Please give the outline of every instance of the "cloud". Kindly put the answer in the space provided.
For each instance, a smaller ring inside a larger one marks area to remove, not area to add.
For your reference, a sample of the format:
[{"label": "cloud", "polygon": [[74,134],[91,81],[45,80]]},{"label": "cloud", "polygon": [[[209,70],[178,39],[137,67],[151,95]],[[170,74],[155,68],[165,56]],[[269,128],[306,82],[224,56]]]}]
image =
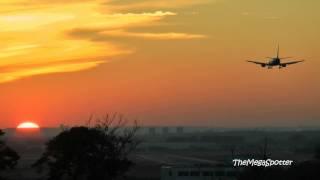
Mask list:
[{"label": "cloud", "polygon": [[61,4],[81,3],[84,2],[105,2],[109,0],[66,0],[46,0],[1,0],[0,5],[19,5],[28,6],[43,5]]},{"label": "cloud", "polygon": [[150,12],[138,13],[117,13],[109,15],[107,16],[112,17],[132,17],[145,16],[154,17],[171,16],[176,15],[178,14],[173,12],[167,11],[166,12],[160,11],[156,11],[151,13]]},{"label": "cloud", "polygon": [[100,64],[105,63],[104,61],[92,61],[88,62],[83,62],[65,63],[43,66],[35,67],[29,68],[31,67],[21,68],[18,70],[11,70],[8,72],[4,72],[0,73],[0,83],[3,83],[12,81],[20,79],[27,77],[31,77],[31,76],[47,74],[66,72],[73,72],[85,70],[96,67]]},{"label": "cloud", "polygon": [[39,46],[35,44],[23,44],[21,45],[11,46],[4,48],[0,51],[1,52],[0,54],[0,58],[3,58],[18,55],[16,54],[20,54],[27,51],[28,50],[33,48],[37,48]]},{"label": "cloud", "polygon": [[[118,40],[122,38],[126,39],[131,38],[137,38],[153,40],[195,39],[204,38],[204,35],[194,34],[186,32],[130,32],[129,29],[140,27],[151,27],[170,16],[177,16],[178,14],[172,11],[157,10],[126,12],[127,13],[115,11],[110,5],[111,1],[101,0],[80,0],[64,1],[60,0],[56,1],[42,0],[5,0],[0,2],[0,36],[1,40],[0,49],[0,83],[7,82],[23,78],[37,75],[79,71],[96,67],[107,61],[109,57],[125,54],[132,53],[129,42],[121,41],[121,45],[109,40],[111,38]],[[174,0],[172,5],[174,6],[179,4],[184,5],[196,3],[195,1],[186,1]],[[134,4],[139,6],[151,5],[151,1],[141,1]],[[163,1],[158,1],[153,5],[158,6],[164,6]],[[97,60],[97,57],[104,57]]]},{"label": "cloud", "polygon": [[153,1],[147,0],[141,0],[131,1],[121,0],[117,0],[115,1],[111,1],[104,4],[109,8],[113,10],[119,11],[124,10],[143,9],[147,9],[154,8],[152,9],[163,8],[178,8],[192,6],[204,4],[208,4],[210,3],[217,2],[217,0],[151,0]]},{"label": "cloud", "polygon": [[[64,47],[61,43],[61,48],[51,47],[49,52],[46,47],[36,48],[37,47],[23,48],[18,49],[21,50],[30,50],[30,52],[18,51],[14,49],[11,50],[17,54],[11,54],[11,57],[8,56],[4,59],[15,59],[5,63],[5,61],[1,62],[0,71],[0,83],[8,82],[28,77],[39,75],[56,73],[60,73],[80,71],[85,70],[99,66],[99,65],[107,62],[110,57],[132,53],[130,50],[124,49],[119,48],[112,45],[109,46],[103,45],[99,49],[98,47],[92,48],[90,44],[85,45],[85,43],[79,43],[79,46],[74,46],[75,42],[67,43]],[[38,54],[40,56],[25,56],[30,54],[31,50],[37,55]],[[40,53],[44,51],[48,51],[44,54]],[[93,55],[101,55],[96,57]],[[89,49],[85,49],[86,46]]]},{"label": "cloud", "polygon": [[204,38],[207,36],[198,34],[179,33],[174,32],[166,33],[141,33],[129,32],[120,30],[116,30],[114,31],[107,31],[100,33],[104,36],[113,37],[117,37],[136,38],[150,39],[157,40],[171,40],[190,39],[197,39]]},{"label": "cloud", "polygon": [[264,17],[264,19],[269,20],[279,20],[280,18],[281,17],[273,16],[268,16]]},{"label": "cloud", "polygon": [[242,12],[241,15],[245,16],[249,16],[251,14],[248,12]]},{"label": "cloud", "polygon": [[198,39],[207,38],[207,36],[200,34],[181,33],[175,32],[160,33],[142,32],[131,32],[120,29],[112,30],[104,30],[82,29],[74,29],[68,33],[68,35],[74,38],[81,38],[88,39],[92,41],[109,41],[119,39],[125,39],[132,38],[150,40],[183,40]]}]

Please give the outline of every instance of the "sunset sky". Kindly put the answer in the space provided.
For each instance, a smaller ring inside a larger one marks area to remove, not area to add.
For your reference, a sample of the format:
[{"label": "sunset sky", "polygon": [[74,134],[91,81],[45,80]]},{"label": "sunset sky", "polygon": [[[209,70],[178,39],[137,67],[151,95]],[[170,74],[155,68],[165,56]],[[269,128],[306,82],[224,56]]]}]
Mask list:
[{"label": "sunset sky", "polygon": [[[127,0],[0,0],[0,128],[13,127],[24,121],[33,121],[42,126],[51,126],[83,124],[91,114],[101,115],[107,113],[120,112],[131,118],[138,118],[140,125],[180,125],[226,127],[283,126],[320,126],[320,16],[320,1],[312,0]],[[275,56],[277,44],[280,44],[280,55],[294,57],[293,60],[306,60],[306,62],[283,69],[267,70],[245,61],[254,60],[267,61],[266,56]]]}]

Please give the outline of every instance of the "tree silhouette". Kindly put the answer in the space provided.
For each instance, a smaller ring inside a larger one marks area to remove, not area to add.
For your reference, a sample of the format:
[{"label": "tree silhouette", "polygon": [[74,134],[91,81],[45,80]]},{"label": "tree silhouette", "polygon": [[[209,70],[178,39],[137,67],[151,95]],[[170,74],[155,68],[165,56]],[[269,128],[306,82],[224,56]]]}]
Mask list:
[{"label": "tree silhouette", "polygon": [[241,172],[239,178],[238,176],[238,180],[271,180],[269,179],[276,180],[286,180],[286,171],[284,168],[280,167],[270,167],[266,168],[262,167],[247,167]]},{"label": "tree silhouette", "polygon": [[[87,126],[77,127],[73,127],[70,129],[66,129],[47,143],[46,150],[38,161],[33,166],[39,167],[46,165],[49,167],[48,180],[71,179],[75,180],[82,179],[88,179],[111,180],[124,175],[133,164],[128,157],[136,148],[139,142],[135,137],[138,128],[137,127],[136,122],[133,128],[125,128],[122,116],[115,115],[111,116],[107,115],[103,120],[97,120],[94,126],[90,126],[91,119]],[[116,125],[114,125],[114,121],[118,121]]]},{"label": "tree silhouette", "polygon": [[[6,170],[8,169],[12,169],[17,165],[18,161],[20,158],[19,156],[14,150],[7,146],[5,142],[0,139],[0,171]],[[5,134],[1,129],[0,131],[0,138]],[[1,180],[1,176],[0,178]]]},{"label": "tree silhouette", "polygon": [[269,151],[269,140],[266,136],[263,140],[263,144],[259,147],[260,151],[260,155],[262,159],[267,160],[269,157],[270,159],[271,153]]},{"label": "tree silhouette", "polygon": [[315,158],[315,159],[320,160],[320,144],[316,146],[315,151],[315,156],[314,154]]}]

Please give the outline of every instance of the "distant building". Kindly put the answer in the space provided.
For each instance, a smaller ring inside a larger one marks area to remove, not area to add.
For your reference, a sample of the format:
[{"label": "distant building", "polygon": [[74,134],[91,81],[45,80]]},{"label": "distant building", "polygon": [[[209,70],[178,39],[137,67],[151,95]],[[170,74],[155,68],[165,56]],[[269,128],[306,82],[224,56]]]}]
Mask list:
[{"label": "distant building", "polygon": [[162,134],[166,135],[169,134],[169,127],[163,127],[162,130]]},{"label": "distant building", "polygon": [[149,130],[149,135],[154,136],[156,135],[156,128],[154,127],[150,127]]},{"label": "distant building", "polygon": [[59,127],[61,131],[63,131],[69,129],[69,127],[63,124],[59,124],[61,125]]},{"label": "distant building", "polygon": [[183,134],[184,132],[184,127],[177,127],[176,132],[179,134]]},{"label": "distant building", "polygon": [[161,180],[236,180],[236,176],[238,171],[238,169],[229,166],[207,165],[175,165],[171,166],[163,166],[161,169]]}]

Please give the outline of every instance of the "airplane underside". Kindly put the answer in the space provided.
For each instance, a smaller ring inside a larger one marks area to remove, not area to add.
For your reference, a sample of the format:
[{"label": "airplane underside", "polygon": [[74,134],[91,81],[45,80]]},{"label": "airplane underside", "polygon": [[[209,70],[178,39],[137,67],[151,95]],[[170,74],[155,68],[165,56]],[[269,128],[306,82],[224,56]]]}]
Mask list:
[{"label": "airplane underside", "polygon": [[260,66],[265,67],[269,68],[267,69],[272,69],[273,67],[278,66],[279,69],[286,67],[286,65],[285,64],[273,65],[266,65],[264,64]]}]

